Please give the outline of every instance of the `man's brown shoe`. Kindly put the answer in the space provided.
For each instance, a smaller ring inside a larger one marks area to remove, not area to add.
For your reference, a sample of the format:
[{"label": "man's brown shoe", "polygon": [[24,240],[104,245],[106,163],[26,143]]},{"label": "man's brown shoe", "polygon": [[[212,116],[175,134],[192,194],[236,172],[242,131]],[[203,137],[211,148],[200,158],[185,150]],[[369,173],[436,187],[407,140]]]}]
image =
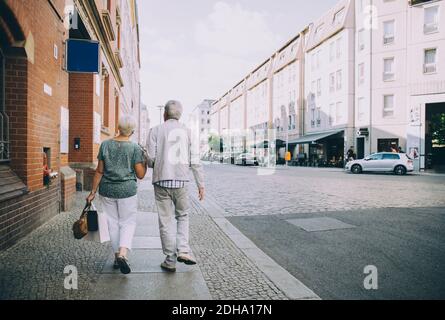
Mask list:
[{"label": "man's brown shoe", "polygon": [[176,272],[176,267],[173,265],[169,264],[166,262],[162,262],[161,264],[161,268],[166,271],[169,272]]},{"label": "man's brown shoe", "polygon": [[196,265],[197,262],[196,261],[191,255],[187,254],[179,254],[178,258],[177,259],[178,262],[185,263],[187,265]]}]

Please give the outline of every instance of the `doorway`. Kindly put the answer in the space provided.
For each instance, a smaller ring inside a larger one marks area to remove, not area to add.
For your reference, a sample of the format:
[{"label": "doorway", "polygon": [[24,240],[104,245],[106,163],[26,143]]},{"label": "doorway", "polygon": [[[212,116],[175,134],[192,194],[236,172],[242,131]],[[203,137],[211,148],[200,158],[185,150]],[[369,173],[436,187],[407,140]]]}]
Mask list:
[{"label": "doorway", "polygon": [[445,102],[441,103],[435,103],[426,105],[425,152],[425,169],[429,170],[433,170],[437,172],[445,172]]},{"label": "doorway", "polygon": [[365,156],[365,138],[361,137],[362,138],[357,138],[357,159],[363,159]]},{"label": "doorway", "polygon": [[5,57],[0,46],[0,164],[9,161],[9,123],[5,108]]}]

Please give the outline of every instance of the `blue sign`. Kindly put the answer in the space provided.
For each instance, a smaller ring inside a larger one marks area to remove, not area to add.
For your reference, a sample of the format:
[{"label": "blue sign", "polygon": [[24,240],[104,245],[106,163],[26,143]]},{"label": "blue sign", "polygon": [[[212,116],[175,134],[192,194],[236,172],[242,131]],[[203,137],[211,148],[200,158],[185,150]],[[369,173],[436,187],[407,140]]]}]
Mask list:
[{"label": "blue sign", "polygon": [[66,43],[66,68],[67,72],[74,73],[99,73],[99,64],[100,66],[99,57],[100,47],[99,42],[95,41],[75,39],[68,39]]}]

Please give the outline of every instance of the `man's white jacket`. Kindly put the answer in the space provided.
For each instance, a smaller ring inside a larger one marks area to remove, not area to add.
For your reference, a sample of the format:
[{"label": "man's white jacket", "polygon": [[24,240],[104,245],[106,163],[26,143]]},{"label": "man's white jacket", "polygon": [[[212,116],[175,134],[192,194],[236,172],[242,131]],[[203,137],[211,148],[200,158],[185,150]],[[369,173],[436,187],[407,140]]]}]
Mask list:
[{"label": "man's white jacket", "polygon": [[171,180],[190,181],[189,175],[191,170],[194,176],[196,183],[199,188],[204,187],[204,183],[203,172],[199,157],[199,146],[192,144],[191,133],[189,129],[183,124],[176,120],[170,119],[164,123],[150,130],[147,141],[148,161],[148,166],[153,169],[153,184],[162,181]]}]

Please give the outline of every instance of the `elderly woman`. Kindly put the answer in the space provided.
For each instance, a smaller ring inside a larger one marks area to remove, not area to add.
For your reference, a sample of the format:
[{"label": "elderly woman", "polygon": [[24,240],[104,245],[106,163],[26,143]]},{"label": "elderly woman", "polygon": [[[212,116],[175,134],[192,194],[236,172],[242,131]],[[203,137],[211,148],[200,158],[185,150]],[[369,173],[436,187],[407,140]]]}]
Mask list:
[{"label": "elderly woman", "polygon": [[137,208],[138,203],[137,198],[137,178],[142,179],[145,177],[147,166],[143,150],[138,144],[134,143],[129,140],[134,133],[136,123],[133,117],[129,116],[122,116],[119,122],[119,135],[113,139],[105,141],[101,144],[98,156],[98,164],[93,183],[92,191],[86,200],[91,203],[94,199],[98,190],[102,204],[102,208],[108,219],[108,223],[111,242],[115,255],[114,269],[119,269],[124,274],[129,274],[131,270],[129,265],[127,256],[128,252],[132,247],[132,241],[135,233]]}]

